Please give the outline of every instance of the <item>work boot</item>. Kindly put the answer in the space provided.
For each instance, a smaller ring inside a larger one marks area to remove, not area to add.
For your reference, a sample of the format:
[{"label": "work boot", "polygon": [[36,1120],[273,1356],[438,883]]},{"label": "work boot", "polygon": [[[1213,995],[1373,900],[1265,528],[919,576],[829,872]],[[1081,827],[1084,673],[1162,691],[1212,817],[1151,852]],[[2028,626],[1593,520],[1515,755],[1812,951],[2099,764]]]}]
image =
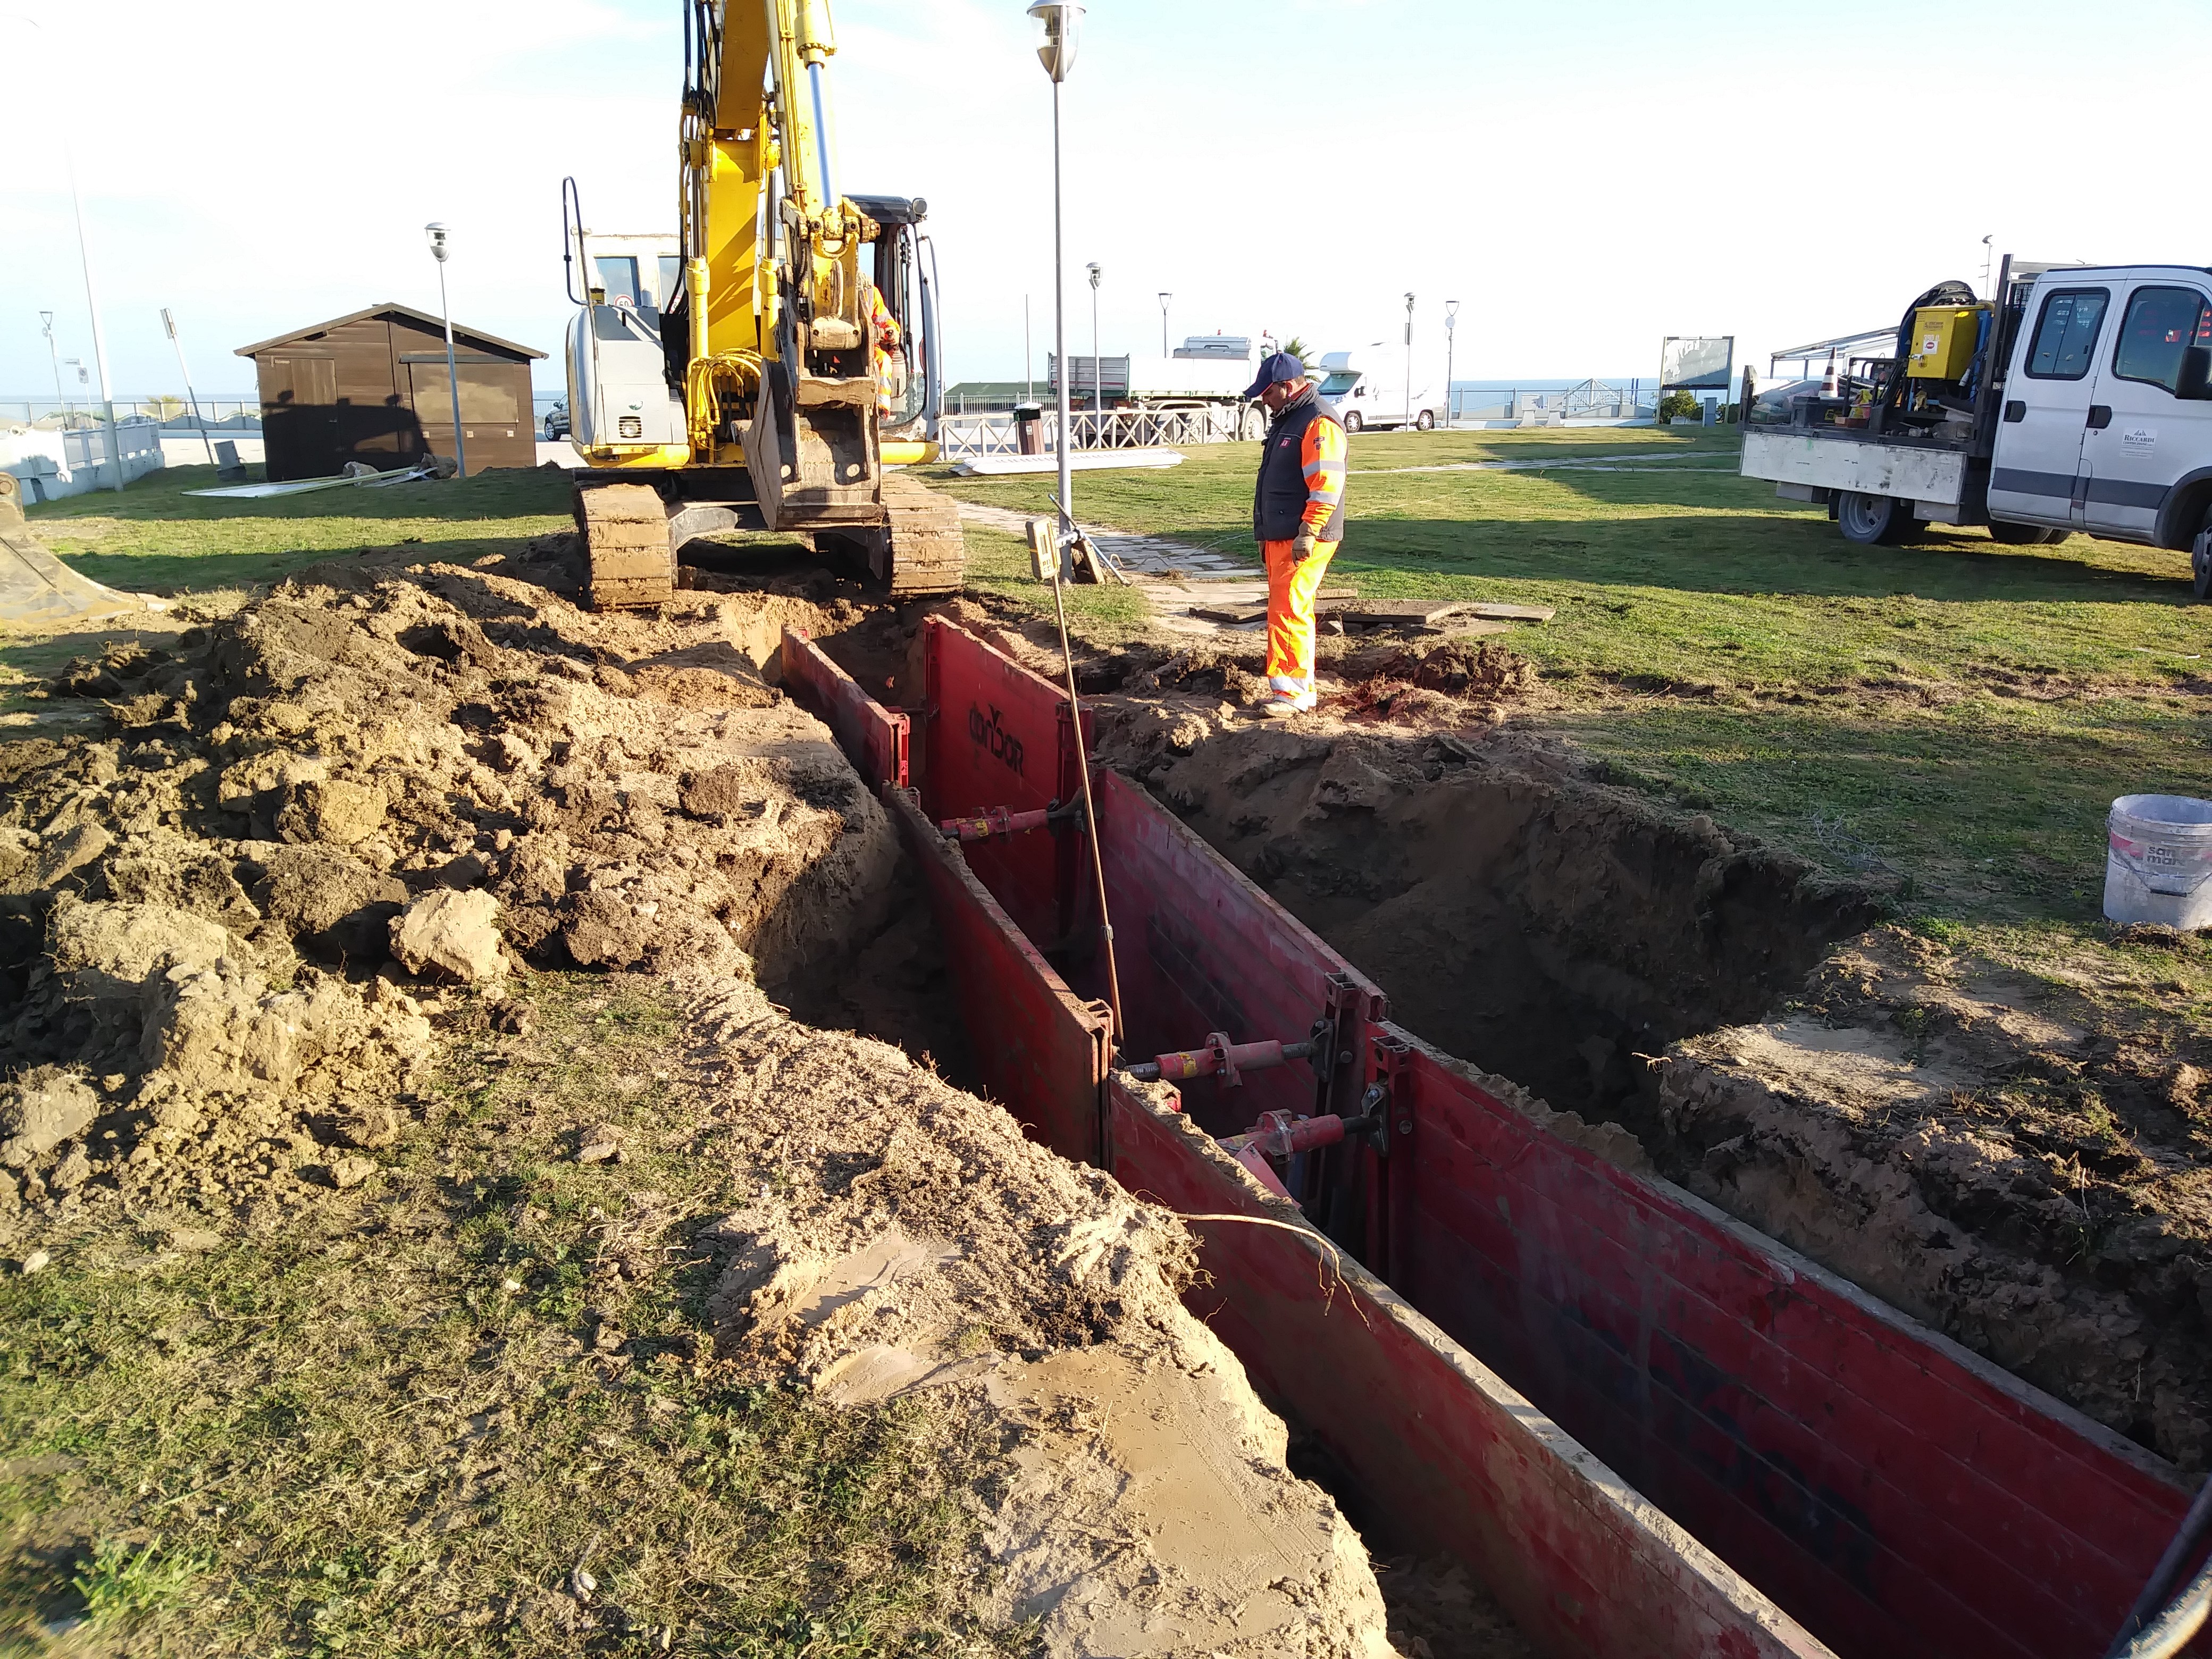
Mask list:
[{"label": "work boot", "polygon": [[1317,699],[1311,680],[1275,676],[1269,678],[1267,695],[1263,706],[1264,713],[1271,718],[1286,718],[1294,714],[1310,711],[1316,706]]}]

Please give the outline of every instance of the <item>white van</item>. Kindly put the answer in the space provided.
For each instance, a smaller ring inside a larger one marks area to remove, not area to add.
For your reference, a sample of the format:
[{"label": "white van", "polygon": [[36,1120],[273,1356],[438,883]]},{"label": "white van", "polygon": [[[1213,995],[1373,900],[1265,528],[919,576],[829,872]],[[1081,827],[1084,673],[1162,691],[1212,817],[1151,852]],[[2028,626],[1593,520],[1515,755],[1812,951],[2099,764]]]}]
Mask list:
[{"label": "white van", "polygon": [[1361,350],[1326,353],[1319,359],[1319,395],[1336,406],[1348,432],[1409,425],[1424,431],[1431,429],[1440,418],[1442,403],[1425,383],[1407,387],[1403,355],[1382,342]]},{"label": "white van", "polygon": [[1956,284],[1929,291],[1905,314],[1895,359],[1875,360],[1863,386],[1792,399],[1787,425],[1746,428],[1742,473],[1777,482],[1778,494],[1827,503],[1844,537],[1862,544],[1901,542],[1923,523],[1987,524],[1996,539],[2022,545],[2057,541],[2074,532],[2191,551],[2195,598],[2212,601],[2212,270],[2157,265],[2039,267],[2016,281],[2008,259],[1998,288],[2002,304],[1978,301]]}]

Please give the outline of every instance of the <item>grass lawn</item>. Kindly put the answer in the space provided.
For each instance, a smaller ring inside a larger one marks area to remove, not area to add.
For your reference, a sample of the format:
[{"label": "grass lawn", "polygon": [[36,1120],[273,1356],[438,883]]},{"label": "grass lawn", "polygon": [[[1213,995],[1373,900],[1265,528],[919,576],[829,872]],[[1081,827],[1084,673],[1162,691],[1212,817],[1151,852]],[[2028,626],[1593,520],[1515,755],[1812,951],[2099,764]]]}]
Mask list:
[{"label": "grass lawn", "polygon": [[425,556],[464,562],[569,525],[568,475],[550,470],[501,470],[465,480],[428,481],[258,500],[198,498],[185,491],[216,486],[215,469],[204,465],[166,468],[121,492],[98,491],[26,508],[31,526],[46,545],[83,574],[112,586],[164,595],[264,584],[333,553],[410,543],[422,543]]},{"label": "grass lawn", "polygon": [[[2022,963],[2069,962],[2131,983],[2138,975],[2106,947],[2100,916],[2104,811],[2117,794],[2153,791],[2212,796],[2212,611],[2190,605],[2186,555],[2077,538],[2052,548],[2004,548],[1978,531],[1932,530],[1915,546],[1864,550],[1844,543],[1820,509],[1778,501],[1769,485],[1735,477],[1733,431],[1601,428],[1355,436],[1351,447],[1347,533],[1329,578],[1374,596],[1479,599],[1553,605],[1559,616],[1506,641],[1540,665],[1551,698],[1534,720],[1606,759],[1618,780],[1796,848],[1835,870],[1885,879],[1925,927],[1972,929],[1975,941]],[[1174,535],[1215,549],[1247,551],[1254,445],[1200,448],[1173,471],[1083,474],[1075,482],[1078,516],[1119,529]],[[944,471],[936,481],[963,498],[1024,511],[1046,511],[1047,477],[958,478]],[[1605,468],[1426,470],[1623,456]],[[2212,988],[2212,954],[2198,951],[2192,988]]]},{"label": "grass lawn", "polygon": [[[0,1653],[425,1656],[567,1651],[857,1658],[896,1652],[979,1655],[1026,1647],[1024,1630],[989,1637],[969,1617],[981,1524],[964,1486],[1002,1468],[1003,1449],[933,1395],[844,1410],[715,1359],[705,1299],[716,1275],[711,1250],[690,1243],[691,1221],[730,1201],[720,1131],[702,1117],[696,1145],[665,1133],[679,1109],[655,1071],[685,1039],[680,997],[586,975],[544,974],[525,986],[541,1029],[519,1043],[461,1036],[426,1092],[422,1114],[366,1186],[179,1244],[161,1217],[114,1218],[37,1273],[0,1277]],[[637,1158],[592,1166],[564,1155],[556,1126],[606,1117],[626,1129]],[[620,1616],[562,1638],[561,1589],[584,1563]],[[586,1344],[595,1324],[628,1337],[619,1362]],[[77,1635],[52,1647],[40,1626],[76,1620]],[[291,1163],[280,1140],[240,1152]]]}]

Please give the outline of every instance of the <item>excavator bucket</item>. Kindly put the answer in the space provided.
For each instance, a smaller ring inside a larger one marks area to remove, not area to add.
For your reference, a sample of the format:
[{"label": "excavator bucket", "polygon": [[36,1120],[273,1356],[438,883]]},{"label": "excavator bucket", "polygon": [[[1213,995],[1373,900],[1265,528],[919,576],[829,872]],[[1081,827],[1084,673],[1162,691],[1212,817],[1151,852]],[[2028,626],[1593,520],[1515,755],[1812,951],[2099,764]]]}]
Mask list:
[{"label": "excavator bucket", "polygon": [[0,627],[53,631],[77,622],[143,611],[149,607],[140,597],[111,589],[72,570],[46,549],[29,530],[21,507],[19,481],[11,474],[0,471]]}]

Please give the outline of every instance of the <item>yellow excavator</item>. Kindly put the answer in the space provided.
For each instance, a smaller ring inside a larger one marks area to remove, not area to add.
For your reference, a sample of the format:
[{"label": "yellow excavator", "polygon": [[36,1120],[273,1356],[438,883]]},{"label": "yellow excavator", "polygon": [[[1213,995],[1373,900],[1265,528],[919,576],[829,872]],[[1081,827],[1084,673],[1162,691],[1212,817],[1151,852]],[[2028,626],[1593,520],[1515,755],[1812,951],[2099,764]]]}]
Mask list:
[{"label": "yellow excavator", "polygon": [[679,238],[659,283],[609,284],[605,261],[594,261],[574,179],[563,184],[564,257],[574,316],[567,345],[570,441],[591,465],[576,477],[575,516],[587,552],[589,601],[598,610],[663,604],[678,584],[678,553],[693,538],[734,528],[761,528],[845,545],[896,598],[958,592],[965,556],[956,504],[885,465],[931,459],[941,396],[933,261],[920,199],[840,194],[834,183],[828,69],[836,47],[828,0],[686,0]]}]

